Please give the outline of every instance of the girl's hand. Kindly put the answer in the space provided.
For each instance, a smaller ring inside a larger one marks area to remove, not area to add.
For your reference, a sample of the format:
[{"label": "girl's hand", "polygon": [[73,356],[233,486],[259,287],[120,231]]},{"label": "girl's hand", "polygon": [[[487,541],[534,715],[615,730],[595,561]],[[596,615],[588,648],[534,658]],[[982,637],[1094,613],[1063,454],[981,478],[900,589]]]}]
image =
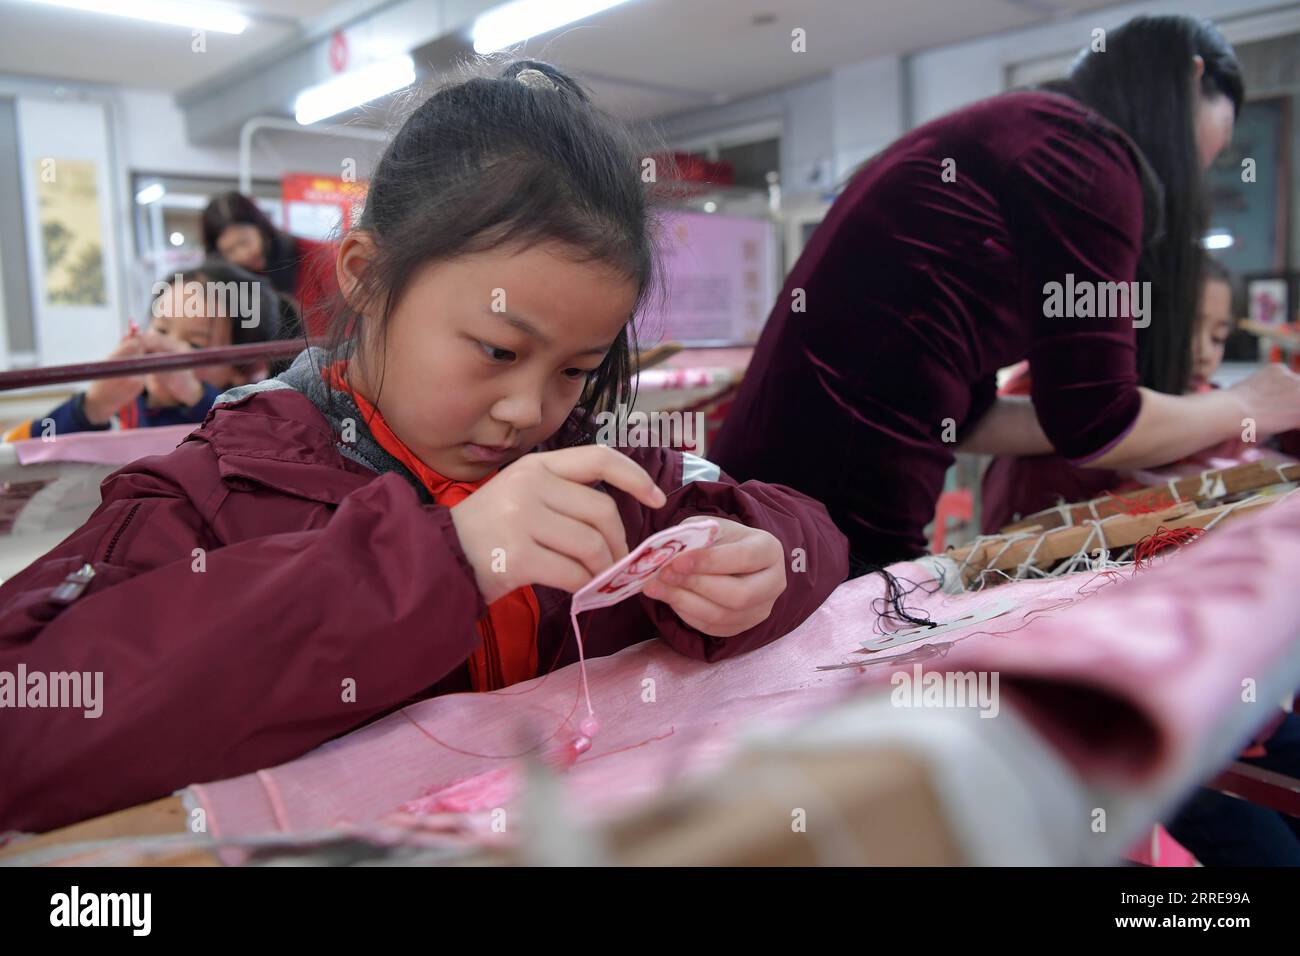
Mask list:
[{"label": "girl's hand", "polygon": [[521,586],[538,584],[574,592],[628,553],[624,528],[613,498],[587,486],[599,480],[625,491],[649,508],[659,508],[667,498],[649,475],[630,458],[606,446],[592,445],[524,455],[451,510],[452,520],[485,602],[489,604]]},{"label": "girl's hand", "polygon": [[[187,407],[194,405],[203,397],[203,385],[191,368],[153,373],[146,377],[146,388],[153,403],[160,405],[179,405]],[[189,345],[161,335],[146,333],[144,340],[146,353],[159,354],[171,354],[185,352],[191,349]]]},{"label": "girl's hand", "polygon": [[[92,424],[106,424],[118,410],[139,396],[145,386],[145,376],[126,376],[94,380],[88,385],[83,402],[84,413]],[[137,357],[145,353],[144,344],[139,337],[128,333],[105,359],[110,360]]]},{"label": "girl's hand", "polygon": [[766,619],[786,586],[784,548],[774,535],[731,520],[704,516],[692,520],[715,520],[721,527],[719,535],[709,548],[683,554],[670,563],[642,592],[647,596],[667,603],[684,623],[706,634],[717,637],[729,637],[747,630]]}]

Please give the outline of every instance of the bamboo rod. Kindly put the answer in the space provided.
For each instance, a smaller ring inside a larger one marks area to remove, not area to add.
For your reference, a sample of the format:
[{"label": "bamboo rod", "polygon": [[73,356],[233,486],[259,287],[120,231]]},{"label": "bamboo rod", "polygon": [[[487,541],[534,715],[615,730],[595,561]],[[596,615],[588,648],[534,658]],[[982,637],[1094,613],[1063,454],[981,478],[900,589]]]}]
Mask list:
[{"label": "bamboo rod", "polygon": [[[157,353],[131,358],[15,370],[0,372],[0,392],[10,390],[108,378],[132,376],[155,372],[201,367],[207,365],[245,364],[262,359],[295,357],[308,346],[321,346],[322,340],[285,339],[241,345],[196,349],[175,353]],[[639,371],[659,364],[683,348],[679,343],[664,343],[638,355],[636,360]]]},{"label": "bamboo rod", "polygon": [[156,353],[138,357],[0,372],[0,391],[106,378],[134,376],[153,372],[192,368],[210,365],[245,364],[263,359],[295,357],[309,344],[301,340],[273,340],[267,342],[211,348],[196,349],[173,353]]}]

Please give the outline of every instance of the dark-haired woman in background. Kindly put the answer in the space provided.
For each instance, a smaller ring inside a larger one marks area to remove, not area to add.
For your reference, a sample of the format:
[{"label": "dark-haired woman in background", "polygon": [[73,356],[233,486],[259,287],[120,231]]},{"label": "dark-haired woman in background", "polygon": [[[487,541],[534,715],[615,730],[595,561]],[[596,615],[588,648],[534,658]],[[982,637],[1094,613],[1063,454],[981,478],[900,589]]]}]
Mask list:
[{"label": "dark-haired woman in background", "polygon": [[[1241,432],[1243,418],[1253,418],[1261,436],[1300,426],[1300,377],[1273,365],[1230,389],[1184,396],[1201,274],[1200,239],[1207,223],[1201,173],[1228,142],[1244,93],[1239,65],[1229,45],[1207,21],[1174,16],[1135,19],[1108,33],[1105,53],[1085,53],[1058,91],[1008,92],[940,118],[907,134],[857,173],[810,240],[772,313],[713,455],[730,475],[788,484],[824,502],[851,543],[857,572],[924,553],[926,527],[957,447],[993,454],[1042,454],[1054,449],[1078,466],[1127,469],[1169,462]],[[1121,283],[1141,295],[1105,318],[1059,314],[1047,295],[1054,284],[1104,293],[1101,283]],[[1027,357],[1033,376],[1032,402],[996,398],[995,372]],[[1160,339],[1166,345],[1138,354],[1136,336]]]},{"label": "dark-haired woman in background", "polygon": [[[214,198],[204,210],[202,221],[203,239],[207,252],[269,279],[277,293],[292,300],[308,333],[315,336],[323,333],[339,289],[334,269],[338,245],[293,236],[275,227],[263,211],[248,196],[232,191]],[[285,329],[285,335],[291,335],[301,330]]]}]

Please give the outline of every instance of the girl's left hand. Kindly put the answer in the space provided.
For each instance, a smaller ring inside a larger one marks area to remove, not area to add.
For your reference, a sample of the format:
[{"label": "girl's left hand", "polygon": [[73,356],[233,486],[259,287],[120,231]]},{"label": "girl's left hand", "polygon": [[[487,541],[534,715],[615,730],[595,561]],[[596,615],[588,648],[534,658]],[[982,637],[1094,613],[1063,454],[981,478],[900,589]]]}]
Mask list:
[{"label": "girl's left hand", "polygon": [[784,550],[779,540],[770,533],[727,519],[701,516],[690,520],[715,520],[721,526],[718,536],[709,548],[686,553],[672,561],[642,592],[649,597],[668,603],[684,623],[706,634],[717,637],[729,637],[747,630],[768,617],[776,600],[786,589]]}]

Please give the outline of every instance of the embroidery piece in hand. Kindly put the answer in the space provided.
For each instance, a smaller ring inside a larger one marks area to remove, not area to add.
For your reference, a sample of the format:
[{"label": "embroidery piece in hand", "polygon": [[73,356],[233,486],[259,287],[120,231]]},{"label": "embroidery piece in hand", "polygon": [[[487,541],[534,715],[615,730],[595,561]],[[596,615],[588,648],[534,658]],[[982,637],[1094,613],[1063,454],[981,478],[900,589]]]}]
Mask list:
[{"label": "embroidery piece in hand", "polygon": [[720,528],[716,521],[705,520],[684,523],[651,535],[621,560],[594,578],[573,595],[572,610],[574,614],[618,603],[641,592],[662,570],[672,559],[683,553],[707,547],[715,540]]},{"label": "embroidery piece in hand", "polygon": [[651,535],[622,559],[594,578],[574,594],[571,603],[571,620],[578,649],[581,692],[587,706],[587,716],[579,723],[579,734],[568,744],[572,760],[589,750],[599,727],[591,702],[586,670],[585,653],[577,618],[579,613],[616,604],[639,593],[676,555],[710,546],[719,532],[720,526],[716,521],[707,519],[684,523]]}]

